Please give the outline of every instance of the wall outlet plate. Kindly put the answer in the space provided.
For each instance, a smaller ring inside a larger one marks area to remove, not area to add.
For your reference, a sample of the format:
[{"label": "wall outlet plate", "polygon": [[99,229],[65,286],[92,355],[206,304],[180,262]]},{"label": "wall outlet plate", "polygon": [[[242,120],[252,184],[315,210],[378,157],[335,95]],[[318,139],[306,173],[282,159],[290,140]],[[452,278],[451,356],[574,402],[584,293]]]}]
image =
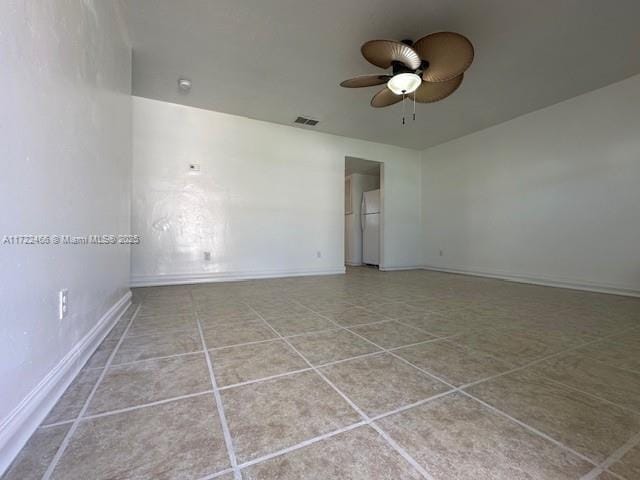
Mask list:
[{"label": "wall outlet plate", "polygon": [[206,261],[210,261],[211,259],[211,252],[207,251],[206,250],[203,254],[205,262]]},{"label": "wall outlet plate", "polygon": [[68,289],[63,289],[59,291],[58,302],[58,313],[59,321],[63,319],[67,316],[68,310]]}]

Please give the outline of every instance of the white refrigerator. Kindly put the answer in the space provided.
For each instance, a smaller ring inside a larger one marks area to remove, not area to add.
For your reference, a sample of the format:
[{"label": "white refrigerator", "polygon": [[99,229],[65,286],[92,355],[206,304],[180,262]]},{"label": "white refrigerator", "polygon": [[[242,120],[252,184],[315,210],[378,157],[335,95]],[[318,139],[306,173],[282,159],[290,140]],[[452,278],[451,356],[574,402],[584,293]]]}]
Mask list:
[{"label": "white refrigerator", "polygon": [[371,265],[379,265],[380,250],[380,190],[374,190],[363,193],[361,209],[361,222],[363,249],[363,263]]}]

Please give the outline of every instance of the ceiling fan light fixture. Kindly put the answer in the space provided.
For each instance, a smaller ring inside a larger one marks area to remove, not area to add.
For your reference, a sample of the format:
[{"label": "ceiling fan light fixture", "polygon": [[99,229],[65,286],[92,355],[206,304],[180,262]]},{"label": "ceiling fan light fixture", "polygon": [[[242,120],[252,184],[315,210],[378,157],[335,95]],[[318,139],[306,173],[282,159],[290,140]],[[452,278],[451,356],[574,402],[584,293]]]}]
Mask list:
[{"label": "ceiling fan light fixture", "polygon": [[387,87],[396,95],[408,94],[412,93],[420,87],[422,80],[420,76],[414,73],[401,73],[392,77],[387,83]]}]

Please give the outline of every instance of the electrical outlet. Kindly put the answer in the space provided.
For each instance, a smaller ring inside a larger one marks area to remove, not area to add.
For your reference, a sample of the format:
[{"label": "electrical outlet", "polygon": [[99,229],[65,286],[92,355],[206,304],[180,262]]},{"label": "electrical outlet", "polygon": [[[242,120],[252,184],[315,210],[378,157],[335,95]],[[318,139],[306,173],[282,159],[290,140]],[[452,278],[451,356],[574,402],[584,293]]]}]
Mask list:
[{"label": "electrical outlet", "polygon": [[211,259],[211,252],[207,251],[205,251],[204,254],[204,260],[206,261],[210,261]]},{"label": "electrical outlet", "polygon": [[68,310],[68,289],[63,289],[59,291],[59,308],[58,312],[59,320],[61,320],[67,316]]},{"label": "electrical outlet", "polygon": [[317,251],[316,254],[317,258],[321,258],[322,257],[322,253],[321,251]]},{"label": "electrical outlet", "polygon": [[439,256],[443,256],[443,250],[441,250],[443,249],[439,250]]}]

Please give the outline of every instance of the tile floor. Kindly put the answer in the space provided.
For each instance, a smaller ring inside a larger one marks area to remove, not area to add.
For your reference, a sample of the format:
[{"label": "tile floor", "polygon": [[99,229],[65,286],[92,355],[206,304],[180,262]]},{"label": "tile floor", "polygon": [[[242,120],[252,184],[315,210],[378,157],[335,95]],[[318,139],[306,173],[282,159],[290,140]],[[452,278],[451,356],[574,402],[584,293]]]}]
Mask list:
[{"label": "tile floor", "polygon": [[528,285],[424,271],[384,273],[364,268],[350,269],[346,275],[135,289],[133,306],[121,319],[16,459],[3,479],[341,479],[532,479],[640,479],[640,299]]}]

